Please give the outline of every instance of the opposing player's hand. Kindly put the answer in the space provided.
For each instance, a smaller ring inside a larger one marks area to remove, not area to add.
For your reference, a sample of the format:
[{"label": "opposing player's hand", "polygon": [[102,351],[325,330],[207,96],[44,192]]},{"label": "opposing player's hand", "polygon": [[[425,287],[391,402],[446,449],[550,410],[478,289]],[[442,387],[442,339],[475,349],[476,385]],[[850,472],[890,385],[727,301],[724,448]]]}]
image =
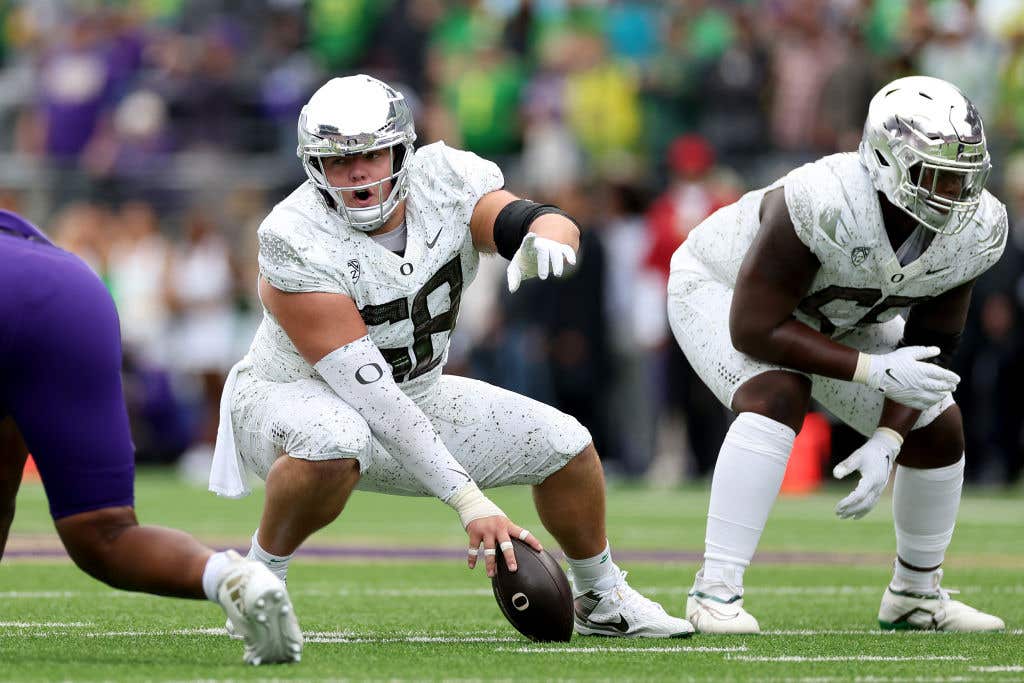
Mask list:
[{"label": "opposing player's hand", "polygon": [[841,518],[850,518],[859,519],[865,515],[875,506],[886,486],[894,462],[902,445],[902,437],[895,431],[885,428],[879,428],[866,443],[847,458],[834,467],[833,476],[840,480],[854,471],[859,471],[861,475],[860,481],[852,493],[840,501],[836,507],[836,514]]},{"label": "opposing player's hand", "polygon": [[500,551],[504,554],[506,564],[511,571],[516,571],[517,565],[512,543],[510,539],[514,537],[519,538],[538,551],[543,549],[539,541],[533,534],[514,523],[505,516],[490,516],[471,521],[465,528],[469,538],[468,566],[471,570],[475,567],[480,556],[484,558],[487,577],[494,577],[496,573],[496,553]]},{"label": "opposing player's hand", "polygon": [[507,267],[507,282],[510,293],[517,291],[522,281],[534,277],[546,279],[550,273],[556,277],[561,277],[567,268],[576,265],[576,253],[574,248],[567,244],[540,236],[531,231],[526,236]]},{"label": "opposing player's hand", "polygon": [[941,400],[944,394],[955,389],[961,378],[957,374],[925,360],[939,355],[940,349],[936,347],[907,346],[885,354],[873,355],[861,354],[854,380],[884,393],[891,400],[918,410],[925,410]]}]

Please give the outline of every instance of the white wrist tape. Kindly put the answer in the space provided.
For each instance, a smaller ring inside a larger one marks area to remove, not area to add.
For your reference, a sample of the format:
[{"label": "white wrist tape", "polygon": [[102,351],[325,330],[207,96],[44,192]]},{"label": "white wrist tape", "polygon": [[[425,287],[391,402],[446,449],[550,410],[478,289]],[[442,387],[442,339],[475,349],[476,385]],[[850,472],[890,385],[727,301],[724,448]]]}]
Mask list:
[{"label": "white wrist tape", "polygon": [[855,371],[851,381],[862,384],[866,384],[868,380],[868,375],[871,363],[871,356],[862,352],[859,353]]},{"label": "white wrist tape", "polygon": [[904,441],[904,437],[894,430],[890,428],[881,426],[875,429],[875,435],[885,435],[895,440],[899,447],[902,447]]},{"label": "white wrist tape", "polygon": [[395,383],[388,363],[367,335],[329,353],[313,366],[335,393],[365,419],[371,431],[386,447],[390,455],[412,474],[435,496],[446,502],[473,480],[443,444],[426,415]]},{"label": "white wrist tape", "polygon": [[502,510],[495,505],[492,501],[485,496],[475,483],[469,482],[446,502],[456,510],[460,517],[464,529],[470,522],[484,517],[495,516],[505,516]]}]

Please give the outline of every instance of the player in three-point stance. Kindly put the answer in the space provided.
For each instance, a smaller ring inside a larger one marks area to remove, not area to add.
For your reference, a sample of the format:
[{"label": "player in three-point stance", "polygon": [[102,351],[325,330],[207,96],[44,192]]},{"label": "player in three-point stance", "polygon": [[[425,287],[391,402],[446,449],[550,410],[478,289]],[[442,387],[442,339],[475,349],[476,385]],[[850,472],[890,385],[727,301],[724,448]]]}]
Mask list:
[{"label": "player in three-point stance", "polygon": [[0,552],[2,556],[15,511],[15,500],[29,448],[37,464],[57,531],[72,560],[88,574],[116,588],[184,598],[207,599],[221,603],[235,629],[246,641],[244,660],[252,664],[299,661],[302,650],[302,637],[284,584],[261,564],[244,559],[232,551],[216,553],[179,530],[137,524],[133,498],[134,452],[122,390],[120,328],[113,301],[99,278],[77,257],[53,245],[37,228],[13,213],[0,210]]},{"label": "player in three-point stance", "polygon": [[674,255],[669,286],[669,319],[679,345],[707,385],[738,415],[723,441],[712,482],[703,565],[688,596],[686,615],[700,633],[757,633],[760,625],[743,607],[743,578],[780,487],[794,438],[812,397],[869,439],[833,471],[838,479],[858,470],[861,481],[836,507],[841,518],[862,518],[877,502],[896,464],[893,504],[897,548],[894,575],[883,595],[878,618],[883,629],[1002,630],[1003,620],[950,599],[940,584],[942,563],[953,532],[963,483],[964,445],[961,415],[950,394],[960,379],[947,369],[966,320],[973,282],[999,259],[1006,241],[1006,208],[983,188],[990,166],[981,119],[972,103],[954,86],[935,78],[911,77],[890,82],[872,99],[859,153],[834,154],[797,169],[768,187],[750,193],[709,217]]},{"label": "player in three-point stance", "polygon": [[515,292],[523,278],[560,276],[575,262],[579,233],[574,221],[556,207],[536,204],[505,191],[499,167],[475,155],[436,143],[414,151],[415,132],[409,107],[399,92],[367,75],[332,79],[319,89],[302,110],[298,125],[298,154],[309,179],[272,210],[259,229],[259,291],[265,314],[247,355],[230,373],[224,394],[220,429],[211,476],[211,490],[232,497],[246,494],[245,469],[266,480],[265,507],[249,553],[284,578],[290,557],[307,537],[336,518],[353,490],[437,497],[456,510],[469,537],[468,564],[472,568],[482,554],[488,575],[494,575],[497,551],[514,567],[511,536],[541,548],[535,536],[513,523],[480,489],[511,484],[531,484],[539,517],[569,558],[579,634],[683,638],[693,627],[633,590],[611,558],[605,531],[603,470],[589,434],[578,421],[546,405],[478,381],[441,374],[462,294],[476,273],[480,252],[497,252],[509,259],[508,285]]}]

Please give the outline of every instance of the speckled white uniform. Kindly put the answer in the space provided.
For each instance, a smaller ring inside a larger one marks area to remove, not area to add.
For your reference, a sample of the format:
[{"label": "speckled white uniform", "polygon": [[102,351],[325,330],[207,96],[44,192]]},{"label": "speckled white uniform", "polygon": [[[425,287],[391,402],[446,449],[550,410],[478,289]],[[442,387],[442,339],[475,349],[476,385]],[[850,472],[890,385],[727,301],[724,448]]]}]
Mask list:
[{"label": "speckled white uniform", "polygon": [[[371,340],[381,350],[402,390],[423,410],[450,452],[482,487],[541,482],[589,444],[590,434],[573,418],[539,402],[478,381],[441,374],[463,291],[474,278],[480,257],[473,245],[468,222],[479,197],[504,186],[499,167],[473,154],[435,143],[417,150],[408,167],[409,193],[406,204],[407,245],[403,257],[391,252],[364,233],[350,228],[333,212],[327,210],[310,183],[303,184],[272,210],[259,229],[260,273],[274,288],[290,292],[331,292],[351,296],[366,322]],[[282,454],[310,460],[358,458],[361,471],[360,489],[423,496],[427,490],[393,459],[371,432],[365,420],[327,385],[302,357],[270,312],[266,312],[235,382],[230,411],[236,446],[246,468],[264,478],[274,460]]]},{"label": "speckled white uniform", "polygon": [[[721,401],[731,407],[733,394],[744,382],[765,371],[787,369],[758,361],[733,349],[728,324],[732,294],[743,259],[759,227],[759,208],[765,192],[783,185],[786,201],[796,233],[822,264],[796,314],[800,320],[861,351],[876,353],[894,350],[902,336],[906,307],[931,298],[979,276],[998,260],[1006,243],[1007,221],[1005,207],[986,191],[971,223],[955,236],[937,235],[922,255],[901,267],[885,232],[879,201],[868,174],[855,153],[830,155],[796,169],[766,188],[747,193],[735,203],[716,212],[695,229],[673,256],[669,284],[669,318],[673,333],[693,367]],[[876,429],[883,401],[882,394],[858,384],[813,375],[812,396],[848,424],[867,436]],[[927,425],[953,402],[951,395],[922,414],[916,427]]]}]

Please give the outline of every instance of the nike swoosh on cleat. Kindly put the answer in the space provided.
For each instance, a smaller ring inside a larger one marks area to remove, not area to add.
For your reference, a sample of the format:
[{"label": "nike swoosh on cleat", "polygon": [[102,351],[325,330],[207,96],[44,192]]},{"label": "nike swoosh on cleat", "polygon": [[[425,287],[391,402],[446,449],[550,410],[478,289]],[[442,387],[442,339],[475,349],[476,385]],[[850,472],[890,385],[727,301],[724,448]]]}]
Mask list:
[{"label": "nike swoosh on cleat", "polygon": [[444,228],[441,228],[434,237],[432,241],[428,240],[426,244],[429,250],[434,247],[440,235]]},{"label": "nike swoosh on cleat", "polygon": [[613,629],[621,633],[627,633],[630,627],[629,623],[620,613],[618,622],[597,622],[586,619],[581,619],[586,627],[603,630]]}]

